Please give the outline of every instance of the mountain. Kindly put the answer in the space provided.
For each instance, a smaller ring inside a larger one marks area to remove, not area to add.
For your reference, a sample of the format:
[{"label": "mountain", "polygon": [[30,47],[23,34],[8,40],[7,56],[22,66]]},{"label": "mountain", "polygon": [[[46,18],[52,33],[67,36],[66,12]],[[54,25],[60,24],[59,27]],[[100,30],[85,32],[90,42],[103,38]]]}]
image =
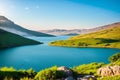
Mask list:
[{"label": "mountain", "polygon": [[84,34],[76,36],[74,36],[70,38],[67,40],[63,40],[51,42],[49,45],[54,46],[61,46],[76,47],[99,47],[114,48],[119,48],[120,50],[120,23],[115,24],[117,23],[114,24],[105,26],[97,28],[98,31],[96,32]]},{"label": "mountain", "polygon": [[4,30],[0,29],[0,49],[8,48],[13,47],[25,45],[29,45],[38,44],[43,44],[40,42],[36,41],[20,36],[13,33],[8,32]]},{"label": "mountain", "polygon": [[79,29],[74,29],[70,30],[64,29],[52,29],[50,30],[40,30],[40,32],[41,32],[54,35],[59,36],[60,35],[64,35],[77,34],[81,34],[83,30]]},{"label": "mountain", "polygon": [[63,36],[75,36],[80,34],[74,33],[71,33],[62,35]]},{"label": "mountain", "polygon": [[54,35],[61,35],[74,34],[84,34],[94,32],[105,29],[114,27],[118,25],[120,25],[120,22],[115,22],[117,23],[110,24],[103,26],[98,27],[90,29],[75,29],[69,30],[63,29],[59,29],[45,30],[39,30],[42,32]]},{"label": "mountain", "polygon": [[70,39],[75,39],[88,38],[101,38],[114,39],[120,39],[120,24],[115,26],[110,26],[109,28],[105,28],[96,32],[85,34],[71,37]]},{"label": "mountain", "polygon": [[16,34],[23,36],[32,36],[45,37],[45,36],[49,37],[53,37],[53,35],[48,34],[39,32],[26,29],[16,24],[10,20],[3,16],[0,16],[0,29],[10,32]]}]

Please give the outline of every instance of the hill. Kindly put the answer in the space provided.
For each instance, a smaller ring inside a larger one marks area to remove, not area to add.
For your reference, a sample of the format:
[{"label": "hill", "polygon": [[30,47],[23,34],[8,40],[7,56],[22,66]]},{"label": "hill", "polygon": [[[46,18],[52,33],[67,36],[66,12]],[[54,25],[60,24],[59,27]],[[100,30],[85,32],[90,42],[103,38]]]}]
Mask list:
[{"label": "hill", "polygon": [[119,26],[120,24],[120,22],[115,22],[117,23],[107,24],[109,25],[100,26],[95,28],[87,29],[73,29],[69,30],[65,29],[58,29],[44,30],[40,30],[40,32],[42,32],[54,35],[60,35],[73,34],[84,34],[93,32],[97,32],[97,31],[106,29],[111,28],[117,26]]},{"label": "hill", "polygon": [[117,24],[116,26],[112,26],[108,28],[105,28],[96,32],[85,34],[71,37],[71,38],[67,40],[55,41],[50,43],[49,45],[56,46],[61,46],[76,47],[99,47],[114,48],[119,48],[120,50],[120,23],[119,25]]},{"label": "hill", "polygon": [[97,32],[86,34],[75,36],[74,36],[69,39],[74,39],[87,38],[102,38],[115,39],[120,39],[120,33],[119,35],[120,31],[120,25],[115,27],[114,27],[102,30],[101,30]]},{"label": "hill", "polygon": [[21,36],[8,32],[4,30],[0,29],[0,49],[8,48],[13,47],[25,45],[30,45],[37,44],[41,44],[41,42],[35,41]]},{"label": "hill", "polygon": [[47,37],[45,36],[49,37],[53,37],[53,35],[48,34],[39,32],[26,29],[16,24],[10,20],[3,16],[0,16],[0,29],[10,32],[16,34],[23,36],[32,36],[43,37]]}]

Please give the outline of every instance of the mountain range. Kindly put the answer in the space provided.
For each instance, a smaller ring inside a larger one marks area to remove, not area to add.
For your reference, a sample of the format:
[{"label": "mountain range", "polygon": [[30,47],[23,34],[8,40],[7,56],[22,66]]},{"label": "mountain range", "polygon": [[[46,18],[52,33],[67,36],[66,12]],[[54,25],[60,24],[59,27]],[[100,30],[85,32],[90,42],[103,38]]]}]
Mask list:
[{"label": "mountain range", "polygon": [[41,44],[43,43],[41,42],[39,42],[28,38],[25,36],[30,36],[43,37],[47,37],[45,36],[49,37],[53,37],[53,35],[51,35],[44,33],[39,32],[26,29],[16,24],[10,20],[3,16],[0,16],[0,49],[3,49],[13,47],[26,45]]},{"label": "mountain range", "polygon": [[25,36],[30,36],[43,37],[47,37],[45,36],[49,37],[53,37],[53,35],[48,34],[39,32],[26,29],[21,26],[20,26],[16,24],[10,20],[3,16],[0,16],[0,29],[13,33],[18,35]]},{"label": "mountain range", "polygon": [[40,30],[40,32],[42,32],[54,35],[70,35],[74,36],[72,35],[84,34],[94,32],[105,29],[114,27],[120,25],[120,22],[115,22],[117,23],[107,24],[109,25],[100,26],[95,28],[89,29],[73,29],[69,30],[65,29],[58,29],[44,30]]}]

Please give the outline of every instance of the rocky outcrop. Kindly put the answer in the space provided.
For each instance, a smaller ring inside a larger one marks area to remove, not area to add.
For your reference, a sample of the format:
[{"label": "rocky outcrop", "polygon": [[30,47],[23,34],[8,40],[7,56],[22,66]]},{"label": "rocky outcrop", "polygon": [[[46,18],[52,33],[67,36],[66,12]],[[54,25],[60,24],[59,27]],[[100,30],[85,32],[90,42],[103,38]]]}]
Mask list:
[{"label": "rocky outcrop", "polygon": [[73,75],[73,71],[70,69],[64,66],[60,66],[62,67],[58,67],[58,69],[56,70],[61,71],[65,74],[66,74],[66,77],[59,80],[97,80],[95,79],[97,78],[93,75],[79,75],[75,78],[77,79],[74,79]]},{"label": "rocky outcrop", "polygon": [[77,76],[77,80],[97,80],[95,76],[93,75],[86,75],[82,76],[82,75],[78,77]]},{"label": "rocky outcrop", "polygon": [[120,66],[116,65],[114,66],[109,66],[103,67],[98,69],[97,74],[101,75],[103,77],[107,76],[111,76],[120,75]]},{"label": "rocky outcrop", "polygon": [[73,72],[72,74],[72,70],[64,66],[60,66],[62,67],[58,67],[58,69],[56,70],[61,71],[65,74],[67,75],[65,76],[72,76]]},{"label": "rocky outcrop", "polygon": [[68,76],[70,77],[65,78],[65,80],[75,80],[72,76]]},{"label": "rocky outcrop", "polygon": [[63,72],[66,76],[66,78],[60,80],[76,80],[73,78],[73,74],[72,70],[64,66],[61,66],[60,68],[59,66],[57,70]]}]

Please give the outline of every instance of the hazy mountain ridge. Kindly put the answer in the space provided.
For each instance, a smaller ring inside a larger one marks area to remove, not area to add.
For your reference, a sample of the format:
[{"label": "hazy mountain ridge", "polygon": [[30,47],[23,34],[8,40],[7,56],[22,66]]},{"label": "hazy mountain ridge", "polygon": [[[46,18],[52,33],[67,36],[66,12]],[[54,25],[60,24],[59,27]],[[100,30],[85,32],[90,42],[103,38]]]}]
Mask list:
[{"label": "hazy mountain ridge", "polygon": [[120,25],[120,22],[115,22],[117,23],[114,23],[102,26],[90,29],[73,29],[69,30],[65,29],[58,29],[44,30],[39,30],[42,32],[54,35],[65,35],[69,34],[67,35],[72,34],[84,34],[94,32],[105,29],[114,27]]},{"label": "hazy mountain ridge", "polygon": [[100,30],[99,30],[96,32],[84,34],[71,37],[70,39],[75,39],[88,38],[101,38],[114,39],[120,39],[120,33],[119,35],[120,31],[120,24],[115,25],[117,26],[112,25],[114,26],[109,26],[108,28],[108,25],[106,29],[106,26],[104,29],[104,27]]},{"label": "hazy mountain ridge", "polygon": [[39,32],[26,29],[16,24],[10,20],[3,16],[0,16],[0,29],[13,33],[23,36],[36,36],[41,37],[48,36],[46,37],[51,37],[54,35],[51,35],[44,33]]}]

